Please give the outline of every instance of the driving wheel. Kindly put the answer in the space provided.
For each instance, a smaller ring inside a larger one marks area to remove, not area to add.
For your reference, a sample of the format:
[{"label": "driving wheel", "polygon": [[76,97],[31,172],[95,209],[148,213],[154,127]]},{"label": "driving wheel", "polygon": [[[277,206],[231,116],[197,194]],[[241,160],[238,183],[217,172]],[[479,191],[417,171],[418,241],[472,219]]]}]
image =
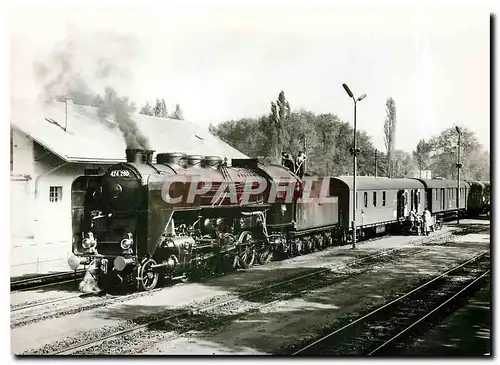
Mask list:
[{"label": "driving wheel", "polygon": [[255,246],[251,232],[243,232],[239,239],[240,243],[240,252],[238,256],[239,261],[238,264],[240,268],[245,269],[253,265],[256,257],[256,251]]},{"label": "driving wheel", "polygon": [[156,265],[156,261],[153,259],[149,259],[139,266],[138,271],[138,289],[141,290],[148,291],[153,290],[156,286],[159,279],[159,275],[158,271],[153,270],[151,266]]}]

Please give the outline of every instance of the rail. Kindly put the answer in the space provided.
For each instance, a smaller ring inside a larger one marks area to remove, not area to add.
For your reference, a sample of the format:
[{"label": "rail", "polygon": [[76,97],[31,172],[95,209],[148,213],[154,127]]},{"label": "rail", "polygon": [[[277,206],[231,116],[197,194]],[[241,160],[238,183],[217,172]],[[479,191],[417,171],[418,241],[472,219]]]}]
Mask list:
[{"label": "rail", "polygon": [[[347,330],[353,330],[356,326],[361,325],[366,321],[374,317],[383,311],[396,305],[401,303],[405,299],[414,294],[419,293],[424,289],[429,288],[431,285],[470,264],[477,261],[485,256],[490,251],[485,251],[450,269],[419,286],[370,312],[316,340],[293,353],[292,355],[310,355],[331,354],[331,350],[333,346],[332,341],[333,339],[342,334]],[[401,335],[405,331],[402,331],[386,342],[387,344],[379,348],[381,349]],[[481,278],[489,272],[489,270],[481,276]],[[335,342],[335,346],[342,344]],[[389,314],[386,318],[392,318]],[[346,339],[344,336],[342,340]]]}]

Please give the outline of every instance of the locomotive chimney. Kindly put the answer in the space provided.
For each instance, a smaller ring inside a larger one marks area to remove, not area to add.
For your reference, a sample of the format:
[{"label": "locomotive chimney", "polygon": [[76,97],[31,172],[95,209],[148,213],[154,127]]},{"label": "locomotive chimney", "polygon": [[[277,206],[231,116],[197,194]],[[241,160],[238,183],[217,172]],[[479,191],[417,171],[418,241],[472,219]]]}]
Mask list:
[{"label": "locomotive chimney", "polygon": [[153,156],[154,150],[132,149],[126,149],[126,158],[128,163],[136,163],[151,164]]}]

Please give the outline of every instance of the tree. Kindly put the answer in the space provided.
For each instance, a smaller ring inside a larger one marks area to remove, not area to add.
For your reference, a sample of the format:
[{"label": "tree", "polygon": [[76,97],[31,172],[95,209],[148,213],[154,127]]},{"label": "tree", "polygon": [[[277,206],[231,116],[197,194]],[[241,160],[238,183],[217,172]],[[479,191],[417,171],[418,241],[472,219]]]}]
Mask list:
[{"label": "tree", "polygon": [[183,113],[181,109],[179,104],[176,104],[176,107],[174,113],[169,117],[172,119],[184,120]]},{"label": "tree", "polygon": [[286,132],[284,128],[285,123],[290,114],[291,109],[283,91],[281,91],[276,102],[277,103],[271,102],[271,114],[269,119],[270,123],[271,149],[271,155],[270,157],[271,163],[280,164],[281,162],[281,154],[283,146],[283,142],[286,138]]},{"label": "tree", "polygon": [[[352,174],[352,159],[349,152],[353,130],[349,124],[340,120],[335,114],[323,114],[317,115],[307,110],[299,110],[288,115],[283,123],[284,135],[282,148],[296,157],[299,151],[303,150],[305,135],[307,139],[307,149],[306,153],[308,157],[307,172],[311,174],[336,176],[347,174]],[[270,162],[273,148],[270,136],[271,115],[258,118],[245,118],[222,123],[216,126],[210,125],[209,131],[227,143],[249,156],[262,158],[265,162]],[[358,131],[358,145],[361,151],[358,159],[359,175],[375,175],[374,147],[369,136],[363,131]],[[378,159],[379,175],[386,171],[383,153]]]},{"label": "tree", "polygon": [[161,105],[161,112],[160,117],[164,118],[168,118],[168,114],[166,104],[164,98],[162,98]]},{"label": "tree", "polygon": [[261,134],[259,125],[260,121],[256,119],[245,118],[238,120],[233,120],[221,123],[216,126],[209,124],[209,132],[248,156],[267,156],[266,147],[264,143],[265,137]]},{"label": "tree", "polygon": [[396,119],[396,107],[394,99],[392,97],[386,100],[386,118],[384,124],[384,140],[388,158],[389,168],[389,172],[388,176],[391,177],[392,175],[392,156],[394,151],[395,141]]},{"label": "tree", "polygon": [[393,155],[393,177],[399,178],[410,177],[411,173],[414,172],[416,164],[411,154],[406,152],[402,150],[394,150]]},{"label": "tree", "polygon": [[166,105],[164,99],[161,100],[157,98],[156,101],[155,105],[153,109],[153,115],[157,117],[163,118],[167,118],[168,116]]},{"label": "tree", "polygon": [[142,114],[150,116],[153,116],[154,114],[154,112],[152,106],[147,102],[141,109],[139,113]]},{"label": "tree", "polygon": [[413,151],[413,157],[419,171],[424,170],[428,168],[430,163],[430,156],[432,149],[432,145],[429,143],[424,140],[426,139],[421,139],[417,145],[415,151]]},{"label": "tree", "polygon": [[[454,127],[442,131],[439,135],[432,138],[429,142],[432,147],[432,157],[431,167],[433,175],[452,179],[456,178],[457,169],[455,165],[457,161],[457,153],[458,135]],[[472,171],[484,171],[489,169],[489,162],[483,158],[476,162],[483,166],[474,166],[475,162],[471,157],[474,156],[480,156],[484,153],[483,148],[478,141],[474,132],[464,128],[461,135],[461,160],[463,164],[462,173],[465,180]]]}]

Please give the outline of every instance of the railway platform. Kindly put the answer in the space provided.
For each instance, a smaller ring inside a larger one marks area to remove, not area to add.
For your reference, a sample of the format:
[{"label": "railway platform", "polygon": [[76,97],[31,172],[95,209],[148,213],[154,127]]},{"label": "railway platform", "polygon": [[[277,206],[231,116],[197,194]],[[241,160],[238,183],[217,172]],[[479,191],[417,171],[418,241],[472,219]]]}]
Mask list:
[{"label": "railway platform", "polygon": [[10,257],[10,274],[11,282],[26,279],[31,277],[40,276],[57,273],[62,273],[71,272],[67,264],[67,258],[71,250],[71,243],[63,241],[57,242],[38,242],[33,239],[27,238],[11,238]]}]

